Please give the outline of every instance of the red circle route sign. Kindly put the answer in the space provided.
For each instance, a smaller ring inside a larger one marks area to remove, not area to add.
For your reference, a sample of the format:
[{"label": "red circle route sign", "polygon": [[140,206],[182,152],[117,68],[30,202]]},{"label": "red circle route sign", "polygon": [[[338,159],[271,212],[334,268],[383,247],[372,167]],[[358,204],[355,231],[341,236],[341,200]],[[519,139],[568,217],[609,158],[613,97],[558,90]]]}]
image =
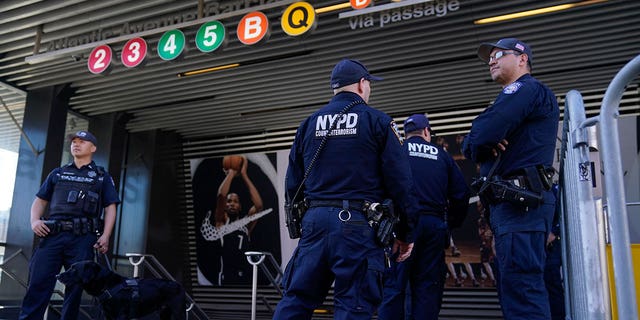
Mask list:
[{"label": "red circle route sign", "polygon": [[145,58],[147,54],[147,45],[144,39],[138,37],[130,40],[124,45],[121,55],[121,60],[124,66],[129,67],[129,68],[138,66]]},{"label": "red circle route sign", "polygon": [[111,48],[107,45],[100,45],[92,50],[88,59],[87,65],[90,72],[94,74],[99,74],[104,72],[110,65],[112,58],[112,52]]}]

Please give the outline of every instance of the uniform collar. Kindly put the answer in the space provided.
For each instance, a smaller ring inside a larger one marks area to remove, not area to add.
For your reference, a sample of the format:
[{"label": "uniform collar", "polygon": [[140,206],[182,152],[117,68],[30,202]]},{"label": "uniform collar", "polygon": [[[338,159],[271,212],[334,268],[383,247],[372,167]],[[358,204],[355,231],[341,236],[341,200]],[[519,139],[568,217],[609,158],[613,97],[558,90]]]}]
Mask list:
[{"label": "uniform collar", "polygon": [[72,161],[65,165],[64,167],[71,168],[84,169],[82,168],[86,167],[90,169],[95,170],[97,169],[97,166],[93,160],[90,163],[79,168],[76,167],[74,162]]}]

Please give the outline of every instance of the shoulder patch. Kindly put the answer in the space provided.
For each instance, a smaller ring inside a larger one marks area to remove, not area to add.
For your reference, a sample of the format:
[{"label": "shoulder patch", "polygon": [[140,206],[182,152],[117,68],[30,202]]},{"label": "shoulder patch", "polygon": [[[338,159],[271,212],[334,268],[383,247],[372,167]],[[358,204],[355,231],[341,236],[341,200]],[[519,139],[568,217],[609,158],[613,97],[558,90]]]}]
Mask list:
[{"label": "shoulder patch", "polygon": [[522,83],[517,81],[511,84],[510,84],[503,89],[503,93],[506,94],[512,94],[516,92],[522,87]]},{"label": "shoulder patch", "polygon": [[403,138],[399,131],[397,124],[392,120],[390,123],[390,125],[391,129],[401,145],[403,145]]}]

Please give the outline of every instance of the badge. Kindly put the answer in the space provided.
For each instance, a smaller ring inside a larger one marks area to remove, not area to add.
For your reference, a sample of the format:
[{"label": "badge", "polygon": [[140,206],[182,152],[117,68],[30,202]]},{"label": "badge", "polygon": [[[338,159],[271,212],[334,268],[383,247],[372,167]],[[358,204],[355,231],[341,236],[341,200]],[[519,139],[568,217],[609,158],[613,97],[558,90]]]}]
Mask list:
[{"label": "badge", "polygon": [[503,89],[503,93],[506,94],[512,94],[518,91],[522,85],[523,84],[519,82],[515,82],[511,84],[510,84]]},{"label": "badge", "polygon": [[92,178],[97,176],[97,173],[94,171],[89,171],[88,174],[88,176]]},{"label": "badge", "polygon": [[402,144],[403,146],[403,138],[399,131],[397,124],[393,120],[390,122],[390,126],[394,134],[398,140],[401,146]]}]

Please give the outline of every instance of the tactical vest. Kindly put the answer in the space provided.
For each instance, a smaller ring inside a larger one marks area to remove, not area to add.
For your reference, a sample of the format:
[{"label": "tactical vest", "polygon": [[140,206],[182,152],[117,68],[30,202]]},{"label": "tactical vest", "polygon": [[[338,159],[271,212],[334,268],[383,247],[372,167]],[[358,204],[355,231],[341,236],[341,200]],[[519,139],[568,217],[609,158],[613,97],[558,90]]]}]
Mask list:
[{"label": "tactical vest", "polygon": [[79,169],[72,166],[68,167],[61,167],[52,180],[54,184],[49,213],[51,217],[73,216],[84,217],[99,217],[101,206],[101,190],[105,172],[103,167],[98,166],[94,169],[86,167]]}]

